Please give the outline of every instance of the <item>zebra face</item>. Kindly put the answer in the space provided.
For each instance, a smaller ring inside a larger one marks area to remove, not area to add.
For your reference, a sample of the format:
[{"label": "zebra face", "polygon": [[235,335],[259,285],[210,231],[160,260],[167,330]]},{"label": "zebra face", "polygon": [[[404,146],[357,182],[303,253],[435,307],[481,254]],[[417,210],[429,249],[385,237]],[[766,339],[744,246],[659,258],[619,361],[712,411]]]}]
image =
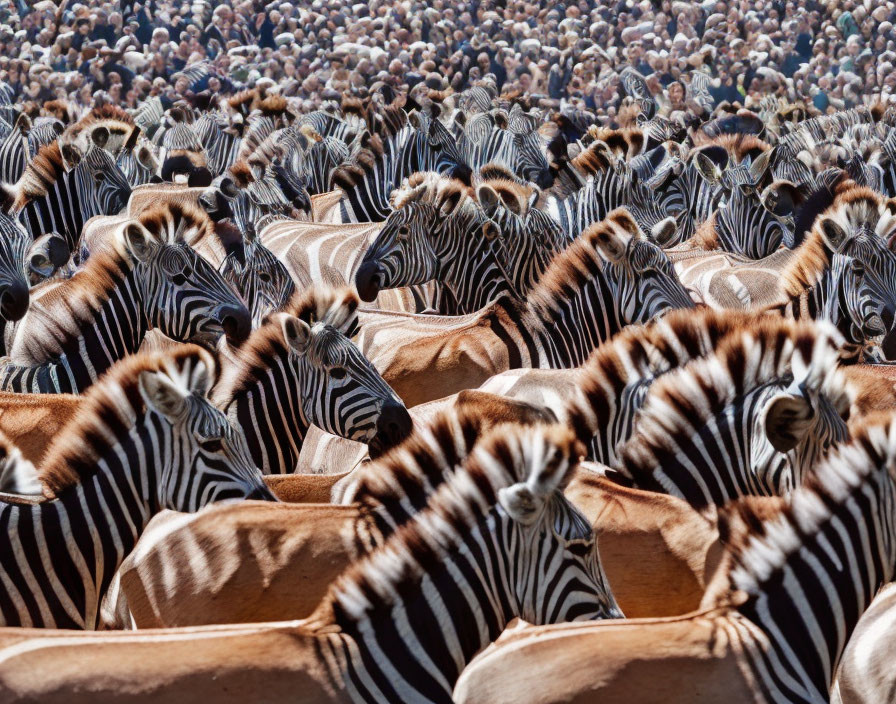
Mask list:
[{"label": "zebra face", "polygon": [[140,392],[149,409],[157,415],[159,433],[168,437],[170,451],[163,456],[164,470],[159,473],[158,497],[159,505],[173,510],[193,512],[214,501],[236,498],[276,500],[264,482],[262,473],[253,465],[244,434],[229,424],[224,414],[210,403],[206,396],[212,380],[209,368],[204,362],[198,361],[177,371],[142,372],[139,382]]},{"label": "zebra face", "polygon": [[135,260],[135,269],[146,319],[150,325],[176,341],[192,342],[213,350],[224,335],[231,344],[238,345],[247,339],[251,331],[251,317],[244,303],[219,273],[188,245],[182,242],[166,243],[157,238],[139,222],[128,223],[124,233],[128,248]]},{"label": "zebra face", "polygon": [[893,295],[873,273],[868,273],[863,262],[847,255],[835,254],[832,258],[831,267],[832,293],[827,303],[825,318],[834,324],[843,335],[847,343],[858,346],[864,346],[866,342],[879,346],[887,332],[886,320],[892,320],[896,306],[896,301]]},{"label": "zebra face", "polygon": [[[284,338],[292,350],[291,358],[301,392],[302,411],[307,421],[335,435],[368,444],[371,456],[376,457],[405,439],[412,431],[412,421],[403,404],[375,369],[343,331],[327,323],[319,322],[309,325],[300,319],[289,315],[283,315],[281,322]],[[345,324],[355,326],[354,317]]]},{"label": "zebra face", "polygon": [[85,220],[95,215],[114,215],[125,209],[131,194],[130,184],[119,166],[107,151],[98,147],[92,147],[75,167],[79,193],[82,205],[85,210]]},{"label": "zebra face", "polygon": [[409,203],[390,214],[379,234],[366,252],[356,273],[355,284],[361,299],[368,302],[373,301],[381,290],[424,283],[437,277],[440,267],[440,260],[433,246],[432,233],[439,228],[439,210],[428,204]]},{"label": "zebra face", "polygon": [[295,293],[295,284],[287,269],[273,253],[257,241],[242,242],[241,252],[229,252],[219,269],[224,279],[232,285],[246,302],[252,317],[253,327],[257,328],[266,316],[283,308]]},{"label": "zebra face", "polygon": [[643,239],[643,234],[618,231],[610,233],[600,245],[601,251],[607,260],[608,279],[615,282],[617,295],[615,300],[620,312],[620,319],[626,324],[646,322],[660,316],[671,309],[694,307],[694,303],[675,273],[672,265],[660,247]]},{"label": "zebra face", "polygon": [[[589,522],[561,493],[572,475],[581,449],[568,429],[555,426],[541,429],[501,429],[503,449],[499,456],[505,461],[510,457],[524,480],[499,490],[499,506],[509,520],[505,540],[506,554],[514,556],[513,574],[507,578],[514,580],[509,589],[519,604],[518,616],[533,624],[622,617],[600,563],[594,534]],[[495,461],[480,443],[473,451],[473,461]]]}]

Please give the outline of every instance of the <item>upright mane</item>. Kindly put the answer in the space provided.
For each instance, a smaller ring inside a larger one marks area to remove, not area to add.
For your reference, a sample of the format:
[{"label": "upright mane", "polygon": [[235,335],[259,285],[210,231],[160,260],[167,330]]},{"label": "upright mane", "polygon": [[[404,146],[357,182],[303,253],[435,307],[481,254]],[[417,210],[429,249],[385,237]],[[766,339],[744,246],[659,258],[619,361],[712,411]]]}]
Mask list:
[{"label": "upright mane", "polygon": [[118,362],[88,390],[74,416],[54,439],[38,472],[48,498],[54,498],[65,489],[86,480],[97,472],[100,458],[126,437],[146,412],[146,406],[139,390],[139,376],[144,371],[165,373],[172,380],[181,382],[189,389],[184,379],[201,361],[211,373],[215,370],[214,360],[209,353],[193,345],[183,345],[165,353],[142,353],[129,356]]},{"label": "upright mane", "polygon": [[657,321],[641,325],[630,325],[594,351],[581,368],[578,382],[584,404],[575,399],[570,409],[569,421],[581,441],[586,442],[600,430],[602,424],[613,415],[608,403],[619,396],[625,387],[640,380],[656,376],[681,366],[692,360],[712,354],[722,339],[733,332],[761,327],[763,318],[754,314],[737,311],[721,311],[706,308],[698,310],[672,310]]},{"label": "upright mane", "polygon": [[801,378],[806,387],[825,395],[838,411],[845,412],[849,405],[846,386],[837,365],[839,358],[839,336],[830,326],[786,321],[769,316],[756,322],[752,328],[733,333],[723,340],[715,354],[692,362],[659,378],[651,387],[636,420],[636,433],[619,450],[621,469],[641,488],[667,492],[668,475],[676,473],[677,459],[687,446],[699,441],[700,431],[737,399],[770,383],[791,375]]}]

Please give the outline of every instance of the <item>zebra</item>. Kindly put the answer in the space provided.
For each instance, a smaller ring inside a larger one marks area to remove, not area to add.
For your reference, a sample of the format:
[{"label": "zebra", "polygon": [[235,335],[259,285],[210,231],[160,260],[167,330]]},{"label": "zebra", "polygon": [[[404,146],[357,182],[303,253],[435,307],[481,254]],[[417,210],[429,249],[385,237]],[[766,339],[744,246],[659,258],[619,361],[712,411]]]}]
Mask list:
[{"label": "zebra", "polygon": [[[477,385],[499,372],[520,368],[567,369],[583,364],[592,351],[628,325],[653,320],[676,308],[695,307],[662,250],[647,238],[630,215],[622,208],[591,227],[556,257],[533,289],[521,300],[504,296],[478,312],[454,321],[429,320],[427,316],[411,317],[363,310],[358,344],[397,393],[409,406],[440,398]],[[434,367],[441,371],[433,376]]]},{"label": "zebra", "polygon": [[95,629],[101,601],[118,566],[133,547],[152,515],[165,508],[192,512],[211,502],[232,498],[275,499],[250,459],[244,436],[205,398],[216,371],[212,356],[193,345],[165,355],[135,355],[119,363],[85,395],[84,407],[51,446],[39,474],[48,500],[38,503],[1,503],[0,617],[4,626]]},{"label": "zebra", "polygon": [[210,111],[202,114],[193,125],[193,129],[206,155],[209,170],[214,177],[220,176],[236,161],[241,148],[242,136],[228,121],[224,114],[219,111]]},{"label": "zebra", "polygon": [[40,252],[34,248],[30,237],[19,222],[0,212],[0,319],[7,322],[13,322],[21,319],[27,311],[30,299],[29,283],[25,272],[33,266],[40,267]]},{"label": "zebra", "polygon": [[0,182],[7,184],[12,184],[18,181],[31,157],[31,152],[29,146],[29,134],[32,129],[32,124],[29,118],[23,113],[17,118],[15,123],[0,145]]},{"label": "zebra", "polygon": [[[571,477],[579,447],[564,428],[550,427],[525,430],[506,426],[484,438],[464,467],[433,495],[426,508],[373,553],[358,562],[333,583],[319,610],[303,621],[271,629],[265,626],[199,628],[205,646],[197,649],[196,640],[134,634],[114,648],[107,647],[120,636],[97,634],[79,637],[78,651],[89,665],[62,677],[26,685],[38,699],[54,690],[80,688],[85,681],[101,683],[90,691],[99,702],[118,690],[121,673],[131,671],[130,684],[157,698],[171,698],[175,687],[182,697],[234,701],[232,684],[258,669],[251,653],[238,664],[217,662],[217,678],[207,677],[208,653],[230,645],[245,649],[242,633],[266,652],[286,635],[297,648],[283,680],[278,674],[270,685],[279,691],[299,677],[307,684],[304,695],[316,700],[336,699],[357,702],[451,702],[451,691],[463,668],[516,617],[536,624],[621,617],[605,579],[590,523],[563,495],[562,490]],[[2,651],[4,695],[25,695],[24,688],[9,677],[9,666],[23,667],[21,657]],[[35,634],[23,657],[29,658],[48,644]],[[176,663],[188,675],[173,681],[160,675]],[[130,666],[137,656],[145,666],[135,680]],[[103,642],[114,661],[93,648]]]},{"label": "zebra", "polygon": [[71,252],[76,253],[84,223],[93,216],[117,214],[126,207],[131,191],[130,186],[111,155],[95,145],[82,157],[75,148],[67,144],[62,147],[56,141],[41,149],[27,167],[19,181],[12,187],[4,187],[7,204],[5,210],[21,219],[34,240],[47,232],[56,232],[63,236]]},{"label": "zebra", "polygon": [[529,207],[533,189],[511,182],[485,181],[477,188],[480,204],[476,203],[469,189],[458,181],[434,174],[416,174],[393,194],[394,210],[366,252],[355,276],[355,282],[363,301],[375,300],[381,289],[401,287],[436,280],[440,286],[437,296],[439,314],[458,314],[475,312],[505,294],[521,299],[546,269],[554,255],[566,245],[565,238],[556,223],[539,210]]},{"label": "zebra", "polygon": [[[579,447],[568,430],[554,426],[536,430],[517,426],[500,426],[475,446],[464,466],[431,496],[425,509],[353,569],[335,581],[324,601],[339,627],[335,633],[324,635],[319,647],[333,684],[346,689],[354,702],[388,701],[451,702],[451,690],[466,662],[493,640],[514,615],[534,624],[618,617],[622,616],[606,584],[590,524],[561,493],[574,468]],[[407,613],[421,613],[421,618],[407,621]],[[398,629],[406,636],[383,638]],[[420,646],[408,651],[407,638]],[[378,653],[375,659],[363,653]]]},{"label": "zebra", "polygon": [[[357,153],[352,161],[337,168],[332,173],[331,183],[345,192],[340,206],[342,222],[381,222],[387,218],[392,209],[389,200],[392,191],[415,172],[438,172],[468,180],[471,171],[460,155],[453,137],[437,118],[416,111],[396,122],[388,121],[388,131],[367,140],[364,148]],[[399,108],[388,114],[401,113]]]},{"label": "zebra", "polygon": [[368,444],[371,456],[377,456],[401,442],[411,431],[411,418],[403,404],[349,338],[356,332],[358,298],[348,289],[337,290],[312,288],[294,298],[282,313],[273,314],[249,339],[213,394],[214,401],[224,409],[231,421],[245,430],[253,460],[266,473],[292,473],[296,467],[304,436],[312,423],[330,433]]},{"label": "zebra", "polygon": [[74,277],[61,283],[52,282],[47,290],[32,303],[27,315],[6,333],[8,355],[0,366],[0,387],[10,390],[50,393],[74,392],[88,387],[117,360],[138,350],[148,328],[155,328],[175,340],[200,344],[213,350],[222,337],[236,345],[249,337],[251,316],[241,300],[219,273],[184,242],[193,240],[196,228],[207,226],[208,218],[197,209],[172,203],[145,211],[139,219],[129,222],[104,251],[94,254]]},{"label": "zebra", "polygon": [[826,323],[801,324],[789,329],[779,324],[729,336],[711,357],[700,359],[664,376],[652,385],[634,421],[635,434],[618,450],[620,471],[634,481],[636,487],[673,494],[696,506],[719,505],[743,495],[783,496],[793,491],[828,452],[849,437],[845,421],[851,402],[842,373],[837,368],[842,340],[835,329]]},{"label": "zebra", "polygon": [[395,209],[365,253],[355,275],[355,283],[364,301],[373,301],[382,289],[422,284],[435,280],[440,284],[436,295],[439,313],[466,313],[479,309],[507,290],[519,299],[519,293],[506,271],[495,249],[500,233],[476,202],[469,188],[458,181],[432,173],[417,173],[392,195]]},{"label": "zebra", "polygon": [[502,111],[480,113],[469,119],[458,142],[460,159],[474,170],[491,163],[500,164],[512,170],[515,175],[542,188],[547,188],[552,185],[553,179],[542,142],[541,136],[523,116],[517,104],[508,116]]}]

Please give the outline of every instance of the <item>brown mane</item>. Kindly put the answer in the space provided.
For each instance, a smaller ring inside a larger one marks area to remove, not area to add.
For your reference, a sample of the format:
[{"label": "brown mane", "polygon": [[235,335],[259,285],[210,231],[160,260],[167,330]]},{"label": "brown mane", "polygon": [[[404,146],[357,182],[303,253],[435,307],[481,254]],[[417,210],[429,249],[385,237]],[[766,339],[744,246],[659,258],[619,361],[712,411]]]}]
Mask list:
[{"label": "brown mane", "polygon": [[139,390],[139,375],[145,371],[164,371],[166,367],[183,368],[187,362],[203,361],[212,373],[215,367],[213,358],[206,351],[191,345],[183,345],[165,353],[143,353],[131,355],[115,364],[104,376],[88,389],[74,417],[55,438],[38,473],[45,486],[45,496],[54,498],[65,489],[81,482],[96,473],[99,461],[108,450],[116,445],[135,427],[147,410]]}]

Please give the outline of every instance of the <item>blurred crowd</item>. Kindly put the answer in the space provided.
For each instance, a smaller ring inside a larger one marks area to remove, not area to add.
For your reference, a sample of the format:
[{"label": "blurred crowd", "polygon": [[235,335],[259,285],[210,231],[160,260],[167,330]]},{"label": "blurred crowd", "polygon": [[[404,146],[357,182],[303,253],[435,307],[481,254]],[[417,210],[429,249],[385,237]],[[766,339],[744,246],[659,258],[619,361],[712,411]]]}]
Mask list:
[{"label": "blurred crowd", "polygon": [[150,94],[173,100],[206,91],[225,94],[268,82],[304,110],[384,82],[400,90],[462,90],[491,74],[499,90],[528,92],[547,106],[596,109],[611,119],[622,98],[618,75],[627,65],[637,68],[666,111],[704,108],[689,104],[689,87],[695,71],[709,74],[712,99],[749,105],[768,95],[810,101],[824,113],[896,92],[896,2],[864,0],[740,0],[693,2],[662,0],[575,1],[475,0],[404,0],[268,2],[261,0],[40,0],[0,0],[0,76],[23,102],[66,98],[86,107],[109,102],[131,108]]}]

